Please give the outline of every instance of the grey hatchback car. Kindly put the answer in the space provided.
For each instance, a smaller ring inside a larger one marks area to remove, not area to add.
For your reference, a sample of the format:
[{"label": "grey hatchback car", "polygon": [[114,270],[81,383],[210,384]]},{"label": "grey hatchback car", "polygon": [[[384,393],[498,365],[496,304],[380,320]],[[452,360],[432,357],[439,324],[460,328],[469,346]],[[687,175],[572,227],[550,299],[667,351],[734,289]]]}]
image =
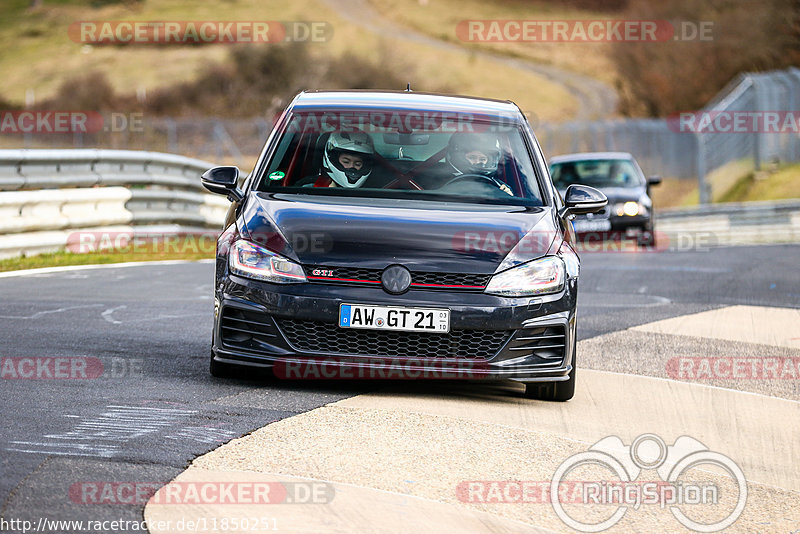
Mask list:
[{"label": "grey hatchback car", "polygon": [[575,231],[579,234],[593,233],[629,237],[635,238],[641,246],[654,247],[656,243],[654,224],[653,204],[650,195],[650,188],[662,182],[660,177],[654,176],[647,178],[631,153],[619,152],[601,152],[599,153],[577,153],[550,158],[550,170],[554,185],[563,195],[571,184],[582,184],[596,188],[604,193],[608,199],[608,206],[599,212],[577,215],[573,221]]}]

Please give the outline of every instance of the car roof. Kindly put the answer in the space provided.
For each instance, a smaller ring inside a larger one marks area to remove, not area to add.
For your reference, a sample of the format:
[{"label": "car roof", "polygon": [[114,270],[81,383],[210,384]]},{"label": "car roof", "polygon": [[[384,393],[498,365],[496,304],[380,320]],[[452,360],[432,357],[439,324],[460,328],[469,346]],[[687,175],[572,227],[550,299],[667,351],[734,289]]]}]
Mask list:
[{"label": "car roof", "polygon": [[622,159],[635,160],[631,153],[624,152],[588,152],[584,153],[576,153],[557,156],[549,158],[549,163],[552,164],[556,163],[573,162],[588,160],[615,160]]},{"label": "car roof", "polygon": [[508,119],[513,117],[522,118],[521,112],[514,102],[475,97],[407,91],[386,91],[343,90],[339,91],[322,91],[302,92],[296,97],[291,106],[292,110],[306,110],[338,108],[365,108],[451,112],[473,113],[504,117]]}]

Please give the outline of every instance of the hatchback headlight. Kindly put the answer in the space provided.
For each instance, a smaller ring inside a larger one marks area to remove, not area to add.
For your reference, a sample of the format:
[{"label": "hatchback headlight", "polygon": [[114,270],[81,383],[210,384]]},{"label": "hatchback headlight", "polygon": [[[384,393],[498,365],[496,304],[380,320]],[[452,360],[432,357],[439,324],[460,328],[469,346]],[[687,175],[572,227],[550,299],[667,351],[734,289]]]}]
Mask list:
[{"label": "hatchback headlight", "polygon": [[550,256],[523,264],[493,276],[485,290],[485,293],[509,297],[521,297],[554,293],[561,291],[564,287],[565,275],[565,265],[563,260],[554,256]]},{"label": "hatchback headlight", "polygon": [[245,240],[237,240],[230,249],[229,262],[229,268],[232,273],[246,277],[277,283],[298,283],[307,282],[303,269],[300,265],[261,246]]},{"label": "hatchback headlight", "polygon": [[627,202],[614,204],[613,213],[618,216],[635,216],[639,215],[646,216],[648,212],[647,207],[640,202],[630,201]]}]

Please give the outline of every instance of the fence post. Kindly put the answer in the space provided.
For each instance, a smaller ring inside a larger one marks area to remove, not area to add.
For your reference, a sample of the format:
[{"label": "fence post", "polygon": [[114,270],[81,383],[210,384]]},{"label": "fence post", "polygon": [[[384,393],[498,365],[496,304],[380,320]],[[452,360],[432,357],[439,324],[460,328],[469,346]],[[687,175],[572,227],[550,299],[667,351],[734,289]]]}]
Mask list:
[{"label": "fence post", "polygon": [[712,200],[711,197],[711,189],[710,185],[706,183],[706,172],[705,149],[705,144],[703,135],[699,130],[695,136],[697,143],[697,164],[696,162],[697,171],[699,198],[699,204],[710,204]]},{"label": "fence post", "polygon": [[175,120],[171,118],[167,118],[166,122],[167,138],[167,142],[168,152],[173,153],[178,153],[177,128]]},{"label": "fence post", "polygon": [[[754,162],[754,170],[758,171],[761,170],[761,136],[758,131],[758,128],[753,128],[754,144],[754,150],[753,154]],[[754,111],[763,111],[763,107],[760,98],[762,92],[758,88],[759,85],[758,76],[751,76],[751,89],[753,92]]]},{"label": "fence post", "polygon": [[[788,74],[793,83],[791,85],[791,91],[794,98],[794,104],[791,111],[800,112],[800,70],[793,67],[788,70]],[[796,134],[792,136],[793,142],[793,161],[797,161],[798,157],[798,153],[800,150],[800,134]]]}]

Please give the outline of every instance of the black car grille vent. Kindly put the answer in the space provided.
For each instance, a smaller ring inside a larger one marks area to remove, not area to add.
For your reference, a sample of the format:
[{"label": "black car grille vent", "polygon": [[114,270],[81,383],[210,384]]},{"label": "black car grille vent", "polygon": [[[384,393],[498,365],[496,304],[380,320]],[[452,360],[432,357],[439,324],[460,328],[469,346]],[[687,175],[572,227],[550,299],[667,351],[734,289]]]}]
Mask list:
[{"label": "black car grille vent", "polygon": [[454,330],[448,333],[405,332],[349,329],[340,328],[335,324],[322,322],[281,318],[277,320],[280,328],[291,345],[300,351],[321,353],[386,357],[432,359],[440,358],[451,359],[489,359],[497,353],[511,335],[513,331],[469,330]]},{"label": "black car grille vent", "polygon": [[229,347],[242,349],[256,352],[264,349],[266,345],[273,345],[279,334],[271,317],[262,313],[249,311],[236,308],[224,307],[220,323],[220,332],[222,344]]}]

